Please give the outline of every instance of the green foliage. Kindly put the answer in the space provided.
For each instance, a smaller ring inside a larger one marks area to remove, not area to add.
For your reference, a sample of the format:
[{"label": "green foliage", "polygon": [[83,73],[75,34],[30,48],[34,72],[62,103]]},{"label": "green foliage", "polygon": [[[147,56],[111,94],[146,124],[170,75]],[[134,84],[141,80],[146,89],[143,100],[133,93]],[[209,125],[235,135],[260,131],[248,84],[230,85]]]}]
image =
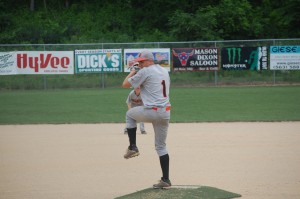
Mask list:
[{"label": "green foliage", "polygon": [[299,24],[300,17],[299,13],[300,7],[299,0],[274,1],[266,0],[260,1],[238,0],[227,0],[221,1],[217,0],[201,1],[170,0],[166,1],[155,0],[151,1],[130,0],[126,1],[97,1],[93,0],[89,1],[78,0],[66,1],[53,0],[35,1],[34,9],[30,10],[30,1],[0,0],[0,43],[4,44],[17,43],[84,43],[117,42],[145,42],[209,40],[259,39],[264,38],[296,38],[300,36]]},{"label": "green foliage", "polygon": [[217,16],[219,20],[218,27],[222,33],[224,39],[244,39],[245,37],[250,38],[256,38],[253,32],[258,32],[254,28],[259,26],[259,22],[254,14],[254,10],[247,0],[224,0],[219,4],[217,8],[218,12]]},{"label": "green foliage", "polygon": [[288,0],[280,2],[280,5],[276,4],[276,2],[277,1],[271,2],[276,5],[276,8],[270,12],[270,23],[275,25],[272,30],[276,29],[274,28],[278,28],[283,32],[278,32],[276,30],[273,34],[275,33],[274,37],[275,36],[282,37],[287,34],[292,36],[290,37],[299,37],[300,35],[300,31],[299,27],[300,21],[300,11],[299,13],[300,8],[300,4],[299,0]]},{"label": "green foliage", "polygon": [[218,36],[218,32],[216,29],[217,24],[216,15],[216,10],[209,6],[203,9],[199,8],[195,14],[191,13],[187,13],[180,10],[178,10],[170,17],[169,24],[172,28],[171,31],[171,35],[181,41],[212,40],[217,40],[222,38]]},{"label": "green foliage", "polygon": [[262,30],[262,26],[259,20],[258,15],[255,14],[255,8],[254,10],[247,0],[225,0],[214,6],[208,6],[204,8],[200,8],[194,13],[184,12],[180,10],[175,12],[173,16],[170,17],[170,26],[173,27],[171,31],[175,37],[181,40],[217,40],[224,39],[228,40],[232,39],[259,38],[260,34],[259,34]]}]

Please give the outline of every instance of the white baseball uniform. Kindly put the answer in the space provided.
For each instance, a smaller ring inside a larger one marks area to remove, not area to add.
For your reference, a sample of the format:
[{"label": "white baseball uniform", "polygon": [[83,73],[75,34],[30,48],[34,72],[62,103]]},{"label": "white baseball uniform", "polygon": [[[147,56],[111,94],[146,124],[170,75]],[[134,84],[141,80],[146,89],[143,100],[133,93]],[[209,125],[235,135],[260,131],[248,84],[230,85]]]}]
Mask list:
[{"label": "white baseball uniform", "polygon": [[128,79],[129,83],[136,89],[139,85],[141,89],[141,95],[144,105],[145,106],[140,106],[129,109],[126,114],[126,122],[127,128],[136,128],[136,122],[148,122],[152,123],[154,129],[155,135],[155,147],[158,155],[162,156],[169,153],[166,148],[166,141],[169,124],[170,116],[170,106],[169,97],[170,79],[168,71],[164,68],[157,64],[156,64],[145,67],[140,70],[133,76]]}]

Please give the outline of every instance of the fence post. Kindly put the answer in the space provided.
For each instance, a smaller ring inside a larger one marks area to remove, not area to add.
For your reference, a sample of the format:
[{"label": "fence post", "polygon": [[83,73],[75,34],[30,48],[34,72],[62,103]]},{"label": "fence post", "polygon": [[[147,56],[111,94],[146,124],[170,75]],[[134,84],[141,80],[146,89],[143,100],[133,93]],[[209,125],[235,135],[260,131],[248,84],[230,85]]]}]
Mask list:
[{"label": "fence post", "polygon": [[215,75],[215,86],[219,85],[218,84],[218,71],[214,71]]},{"label": "fence post", "polygon": [[101,79],[100,88],[104,89],[105,87],[105,73],[103,72],[100,73]]},{"label": "fence post", "polygon": [[[273,70],[273,86],[277,85],[276,84],[276,70]],[[273,44],[275,47],[276,42],[275,44],[275,40],[273,40]],[[270,52],[269,51],[269,53],[270,53]],[[269,61],[269,63],[270,63],[270,62]]]},{"label": "fence post", "polygon": [[[47,79],[45,73],[43,76],[43,80],[44,90],[47,90]],[[44,51],[46,51],[45,44],[44,46]]]},{"label": "fence post", "polygon": [[[218,71],[215,71],[215,86],[219,85],[218,84]],[[217,43],[215,41],[215,47],[217,47]],[[219,55],[219,57],[220,57],[220,56]]]},{"label": "fence post", "polygon": [[[101,83],[102,87],[100,88],[104,89],[105,87],[105,76],[104,72],[101,72],[101,78],[102,82]],[[102,42],[102,51],[104,48],[104,46]]]}]

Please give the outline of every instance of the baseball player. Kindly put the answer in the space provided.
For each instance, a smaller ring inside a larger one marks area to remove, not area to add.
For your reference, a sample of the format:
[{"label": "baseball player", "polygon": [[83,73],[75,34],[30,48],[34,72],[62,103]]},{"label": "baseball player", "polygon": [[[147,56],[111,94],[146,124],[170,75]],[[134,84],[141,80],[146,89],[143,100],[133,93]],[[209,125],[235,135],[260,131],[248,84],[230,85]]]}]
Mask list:
[{"label": "baseball player", "polygon": [[171,186],[171,182],[169,178],[169,155],[166,146],[166,140],[169,126],[171,103],[170,105],[169,98],[170,78],[167,70],[159,65],[154,63],[154,57],[152,53],[146,50],[139,54],[135,61],[139,62],[140,71],[132,70],[124,80],[122,86],[124,88],[128,88],[132,87],[136,88],[140,86],[141,91],[141,95],[144,105],[135,107],[130,109],[126,112],[126,124],[129,140],[129,146],[124,156],[124,158],[128,159],[139,155],[139,151],[136,142],[136,138],[137,122],[149,122],[153,125],[155,137],[155,148],[159,157],[162,174],[161,180],[157,184],[153,184],[153,188],[168,188]]},{"label": "baseball player", "polygon": [[[137,89],[132,90],[129,94],[127,98],[126,103],[128,107],[128,111],[131,108],[138,106],[142,106],[143,104],[143,103],[140,93],[140,87],[135,88]],[[140,128],[141,134],[147,134],[145,130],[144,123],[142,122],[140,122]],[[129,133],[127,132],[127,128],[124,129],[124,134],[125,134]],[[137,64],[138,66],[138,63]]]}]

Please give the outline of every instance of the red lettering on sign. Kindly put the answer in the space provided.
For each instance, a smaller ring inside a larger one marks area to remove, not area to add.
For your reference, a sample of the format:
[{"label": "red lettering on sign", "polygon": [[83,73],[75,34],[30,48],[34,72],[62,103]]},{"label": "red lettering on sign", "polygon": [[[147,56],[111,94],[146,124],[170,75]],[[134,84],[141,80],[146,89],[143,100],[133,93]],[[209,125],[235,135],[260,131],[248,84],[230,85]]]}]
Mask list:
[{"label": "red lettering on sign", "polygon": [[64,68],[68,68],[68,66],[70,63],[70,59],[67,57],[63,57],[61,60],[61,66]]},{"label": "red lettering on sign", "polygon": [[68,68],[70,61],[69,57],[63,57],[61,58],[53,56],[52,55],[51,53],[45,55],[44,53],[43,53],[36,57],[29,57],[28,54],[25,53],[21,54],[17,54],[17,67],[20,68],[26,68],[28,67],[34,69],[35,73],[39,71],[39,69],[44,69],[50,66],[52,68],[56,69],[60,66],[63,68]]},{"label": "red lettering on sign", "polygon": [[57,68],[57,66],[59,63],[59,59],[57,57],[53,57],[51,60],[51,67],[53,68]]}]

